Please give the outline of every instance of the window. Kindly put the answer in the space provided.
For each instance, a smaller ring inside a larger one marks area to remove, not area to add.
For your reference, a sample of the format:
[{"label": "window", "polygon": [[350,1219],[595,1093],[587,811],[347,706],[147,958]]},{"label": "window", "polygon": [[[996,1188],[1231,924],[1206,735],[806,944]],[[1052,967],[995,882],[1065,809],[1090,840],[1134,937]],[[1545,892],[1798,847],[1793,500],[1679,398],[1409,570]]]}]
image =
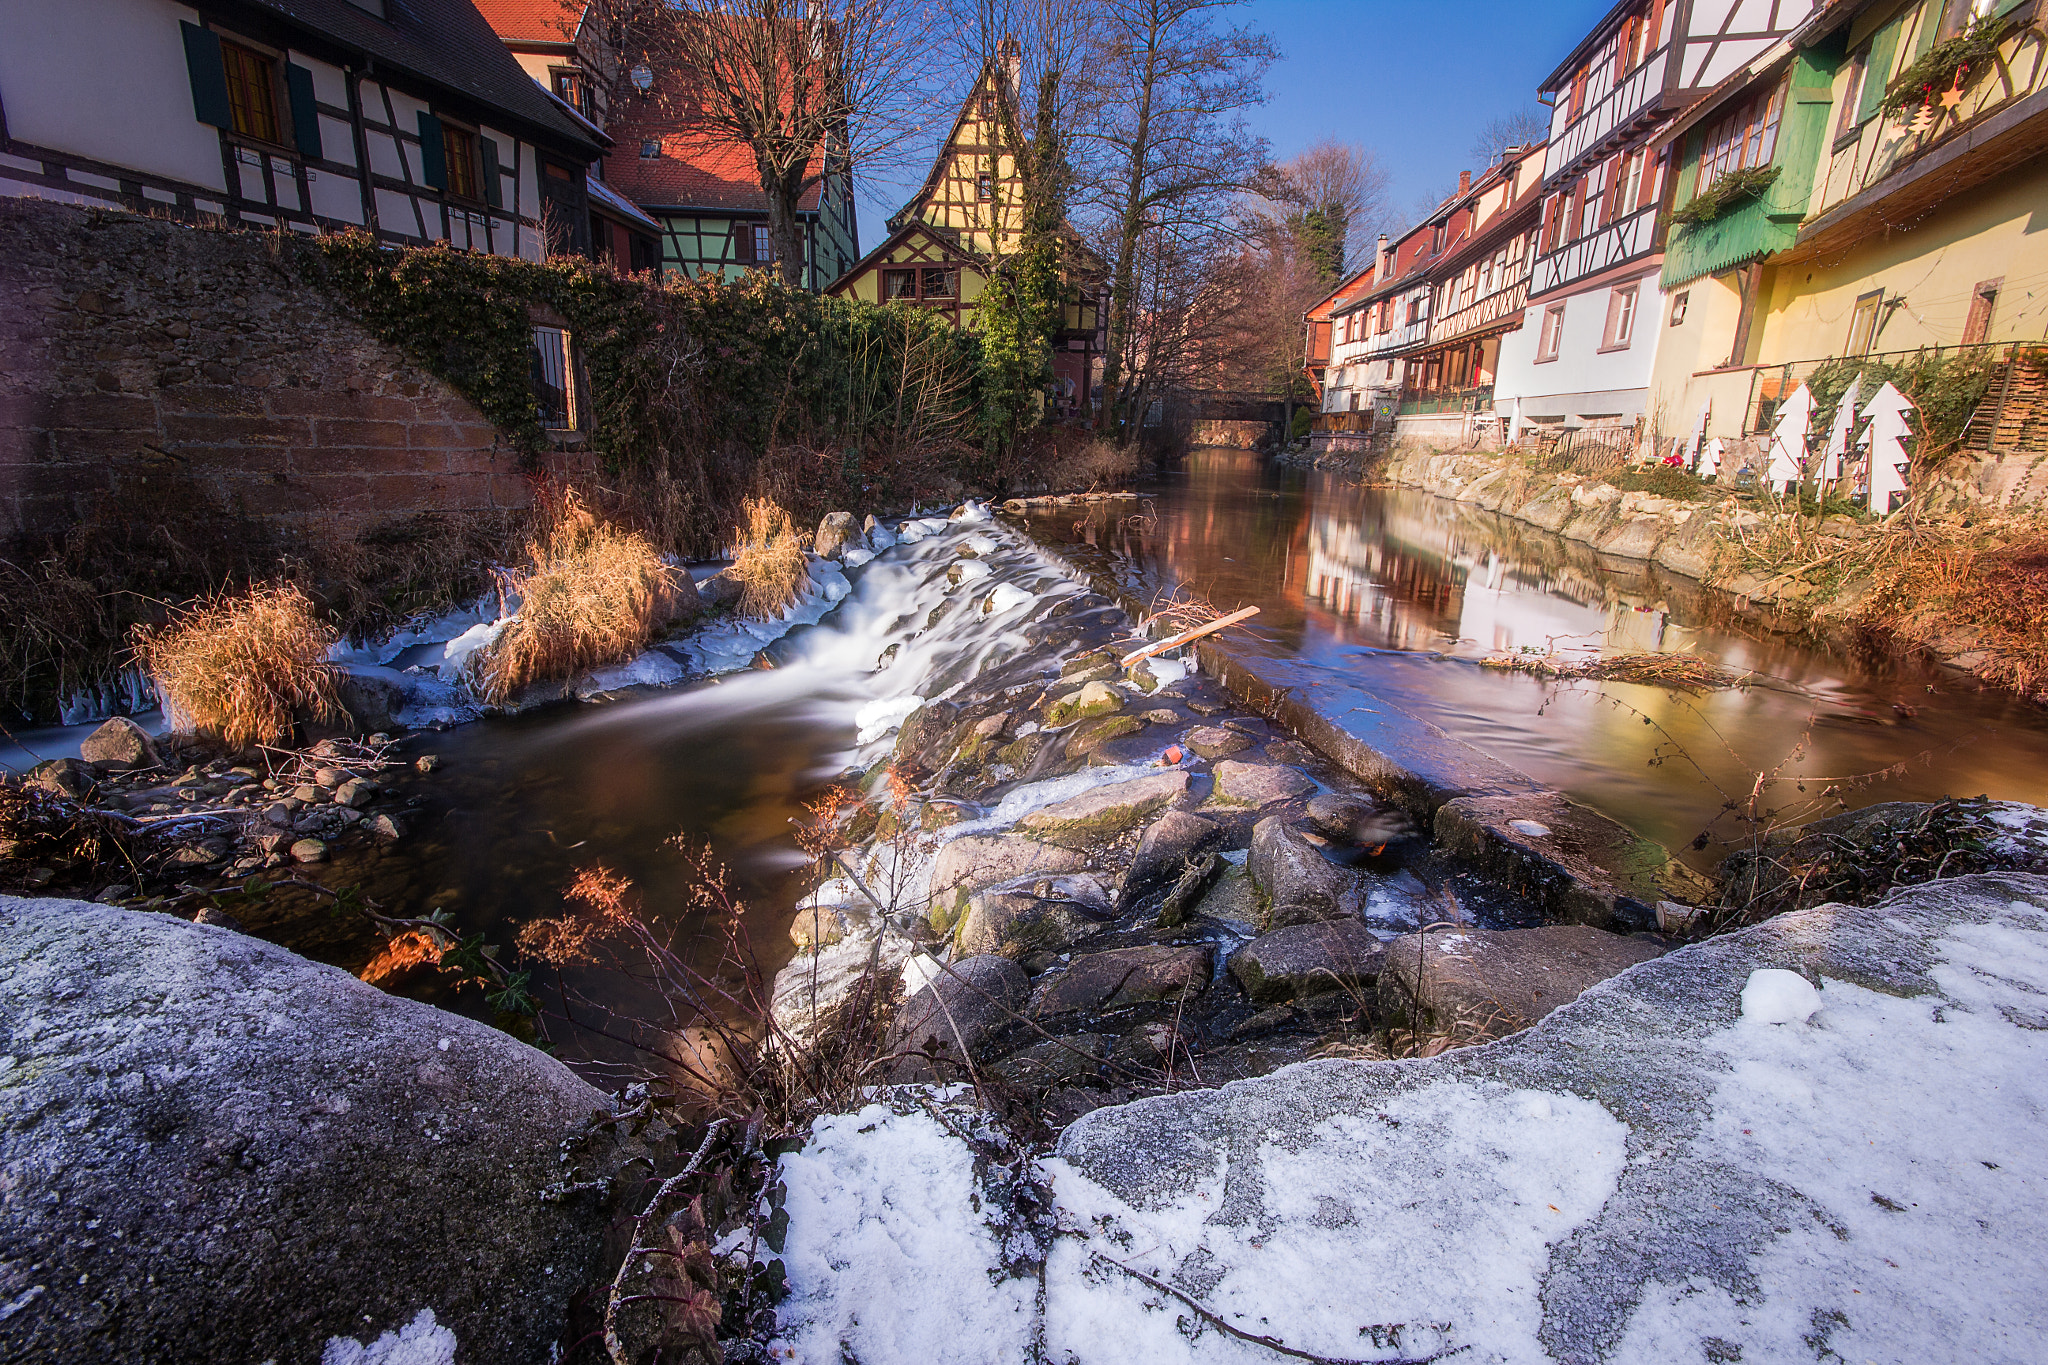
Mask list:
[{"label": "window", "polygon": [[951,300],[956,294],[954,282],[955,272],[946,268],[927,268],[920,269],[921,298]]},{"label": "window", "polygon": [[1877,290],[1860,296],[1854,305],[1846,355],[1868,355],[1874,347],[1878,330],[1883,291]]},{"label": "window", "polygon": [[1588,174],[1584,210],[1581,216],[1578,235],[1586,236],[1597,230],[1605,221],[1602,210],[1608,188],[1616,172],[1616,163],[1611,161],[1600,166]]},{"label": "window", "polygon": [[1642,183],[1648,154],[1647,147],[1626,155],[1622,160],[1617,185],[1613,195],[1609,221],[1617,220],[1641,207]]},{"label": "window", "polygon": [[1848,74],[1843,92],[1836,132],[1837,141],[1855,133],[1861,125],[1857,115],[1868,62],[1868,50],[1855,53],[1848,63]]},{"label": "window", "polygon": [[555,94],[586,118],[591,118],[590,89],[579,70],[571,68],[553,68],[550,73]]},{"label": "window", "polygon": [[1412,326],[1420,322],[1424,316],[1425,310],[1425,300],[1422,296],[1410,299],[1407,312],[1407,324]]},{"label": "window", "polygon": [[1769,165],[1774,155],[1787,83],[1782,81],[1772,90],[1743,102],[1708,127],[1701,140],[1698,172],[1694,190],[1695,196],[1706,191],[1721,177],[1743,169]]},{"label": "window", "polygon": [[1997,299],[2002,283],[2001,278],[1977,283],[1972,292],[1971,303],[1962,338],[1964,345],[1982,344],[1987,341]]},{"label": "window", "polygon": [[222,41],[220,45],[233,129],[238,134],[274,143],[280,142],[275,82],[275,65],[270,58],[237,43]]},{"label": "window", "polygon": [[1676,293],[1672,299],[1669,317],[1669,326],[1676,327],[1682,325],[1685,319],[1689,302],[1689,291]]},{"label": "window", "polygon": [[542,429],[554,431],[575,431],[578,425],[578,399],[571,334],[566,329],[544,326],[533,327],[530,354],[530,382],[536,399]]},{"label": "window", "polygon": [[446,168],[446,191],[457,196],[470,199],[480,199],[476,158],[476,134],[444,122],[442,126],[442,136]]},{"label": "window", "polygon": [[992,177],[986,173],[977,177],[977,198],[986,201],[994,199],[993,182]]},{"label": "window", "polygon": [[1630,285],[1611,290],[1606,323],[1601,351],[1624,350],[1630,346],[1640,286]]},{"label": "window", "polygon": [[662,151],[660,139],[656,137],[641,138],[639,155],[643,159],[656,159],[660,157]]},{"label": "window", "polygon": [[980,97],[980,117],[985,121],[993,121],[996,116],[996,100],[993,93],[983,93]]},{"label": "window", "polygon": [[905,270],[884,270],[883,275],[883,301],[914,300],[917,296],[917,271]]},{"label": "window", "polygon": [[1536,359],[1538,363],[1557,361],[1561,347],[1561,335],[1566,305],[1560,303],[1547,308],[1544,315]]}]

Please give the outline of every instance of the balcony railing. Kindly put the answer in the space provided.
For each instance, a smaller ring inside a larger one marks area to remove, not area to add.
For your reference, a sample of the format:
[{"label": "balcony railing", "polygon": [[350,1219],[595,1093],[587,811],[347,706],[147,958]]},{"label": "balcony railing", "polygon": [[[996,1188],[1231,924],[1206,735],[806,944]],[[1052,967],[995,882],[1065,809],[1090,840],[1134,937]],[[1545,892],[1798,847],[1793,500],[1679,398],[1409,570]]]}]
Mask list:
[{"label": "balcony railing", "polygon": [[1490,411],[1493,405],[1493,385],[1423,392],[1405,391],[1396,410],[1400,416],[1417,416]]}]

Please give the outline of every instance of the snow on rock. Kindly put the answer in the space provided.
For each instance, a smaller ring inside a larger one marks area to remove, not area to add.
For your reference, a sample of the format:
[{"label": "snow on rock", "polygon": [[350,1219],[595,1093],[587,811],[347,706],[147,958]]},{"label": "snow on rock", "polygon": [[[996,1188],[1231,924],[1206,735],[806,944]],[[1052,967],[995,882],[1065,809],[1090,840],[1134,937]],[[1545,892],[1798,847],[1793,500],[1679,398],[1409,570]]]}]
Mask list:
[{"label": "snow on rock", "polygon": [[901,723],[923,704],[923,699],[914,694],[904,696],[878,699],[865,704],[856,712],[854,721],[857,731],[856,745],[864,746],[877,740],[900,727]]},{"label": "snow on rock", "polygon": [[1027,605],[1037,600],[1033,594],[1013,584],[1003,583],[997,585],[988,596],[985,609],[991,614],[1000,615],[1018,607]]},{"label": "snow on rock", "polygon": [[1006,1273],[1003,1232],[985,1220],[992,1211],[980,1196],[973,1152],[926,1112],[904,1114],[878,1102],[856,1113],[818,1119],[806,1147],[780,1161],[790,1225],[783,1256],[791,1294],[776,1310],[781,1332],[770,1353],[777,1360],[824,1363],[857,1360],[869,1365],[940,1365],[1032,1360],[1038,1285],[1033,1277]]},{"label": "snow on rock", "polygon": [[443,681],[452,683],[462,681],[475,654],[493,644],[507,623],[504,619],[474,624],[446,643],[437,668],[438,675]]},{"label": "snow on rock", "polygon": [[1741,992],[1741,1013],[1745,1020],[1764,1025],[1803,1023],[1822,1007],[1820,992],[1798,973],[1776,968],[1752,971]]},{"label": "snow on rock", "polygon": [[647,650],[626,663],[593,670],[580,679],[574,689],[579,699],[632,686],[666,686],[681,681],[690,671],[675,655],[659,648]]},{"label": "snow on rock", "polygon": [[[2023,1361],[2048,1337],[2048,1271],[2033,1250],[2048,1239],[2048,1150],[2038,1140],[2048,1085],[2048,876],[1995,872],[1908,888],[1867,909],[1825,905],[1686,948],[1598,985],[1523,1034],[1416,1062],[1305,1062],[1256,1079],[1093,1111],[1069,1127],[1044,1167],[1061,1233],[1043,1249],[1042,1358],[1066,1363],[1267,1362],[1275,1352],[1217,1330],[1210,1315],[1297,1352],[1338,1360],[1595,1361],[1640,1365],[1692,1360]],[[791,1185],[791,1245],[805,1251],[785,1360],[891,1362],[1025,1359],[1033,1325],[1016,1283],[993,1274],[984,1215],[963,1195],[968,1149],[930,1123],[875,1111],[823,1122]]]},{"label": "snow on rock", "polygon": [[320,1365],[454,1365],[457,1340],[454,1333],[437,1324],[432,1308],[424,1308],[409,1323],[395,1331],[385,1331],[367,1346],[355,1338],[331,1337],[321,1353]]}]

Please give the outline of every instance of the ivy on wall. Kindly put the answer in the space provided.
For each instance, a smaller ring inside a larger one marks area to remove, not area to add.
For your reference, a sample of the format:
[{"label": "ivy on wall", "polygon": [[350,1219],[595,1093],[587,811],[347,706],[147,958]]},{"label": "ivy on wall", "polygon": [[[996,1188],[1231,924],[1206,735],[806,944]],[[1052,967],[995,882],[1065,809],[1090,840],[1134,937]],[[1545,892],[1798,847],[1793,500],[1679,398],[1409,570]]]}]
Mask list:
[{"label": "ivy on wall", "polygon": [[[349,232],[299,242],[306,274],[336,292],[369,328],[455,387],[527,452],[547,446],[530,377],[530,337],[536,308],[557,314],[573,335],[585,378],[583,437],[609,473],[667,479],[693,507],[693,524],[677,532],[675,549],[713,552],[739,499],[765,490],[802,503],[804,491],[852,493],[933,480],[972,480],[984,474],[982,452],[951,434],[971,429],[980,403],[981,342],[923,310],[820,297],[755,274],[735,283],[620,274],[608,265],[572,257],[536,262],[437,247],[383,248],[363,232]],[[763,462],[789,446],[832,451],[830,491],[813,475],[780,490],[758,487]],[[912,451],[922,468],[897,468]]]}]

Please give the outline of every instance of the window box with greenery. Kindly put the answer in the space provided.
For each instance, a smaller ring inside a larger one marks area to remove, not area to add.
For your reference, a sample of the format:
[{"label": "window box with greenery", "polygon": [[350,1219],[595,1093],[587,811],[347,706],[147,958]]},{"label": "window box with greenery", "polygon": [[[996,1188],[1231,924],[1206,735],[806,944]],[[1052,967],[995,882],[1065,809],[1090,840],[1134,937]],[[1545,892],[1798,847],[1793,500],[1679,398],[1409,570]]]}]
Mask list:
[{"label": "window box with greenery", "polygon": [[2015,26],[2014,6],[2001,6],[2002,12],[1990,13],[1972,23],[1966,30],[1931,47],[1895,76],[1878,108],[1886,117],[1909,117],[1938,102],[1947,91],[1966,89],[1971,82],[1994,65],[2000,44]]},{"label": "window box with greenery", "polygon": [[1740,205],[1763,194],[1780,176],[1781,168],[1776,166],[1755,166],[1721,175],[1706,189],[1672,211],[1671,222],[1677,225],[1699,225],[1713,222]]}]

